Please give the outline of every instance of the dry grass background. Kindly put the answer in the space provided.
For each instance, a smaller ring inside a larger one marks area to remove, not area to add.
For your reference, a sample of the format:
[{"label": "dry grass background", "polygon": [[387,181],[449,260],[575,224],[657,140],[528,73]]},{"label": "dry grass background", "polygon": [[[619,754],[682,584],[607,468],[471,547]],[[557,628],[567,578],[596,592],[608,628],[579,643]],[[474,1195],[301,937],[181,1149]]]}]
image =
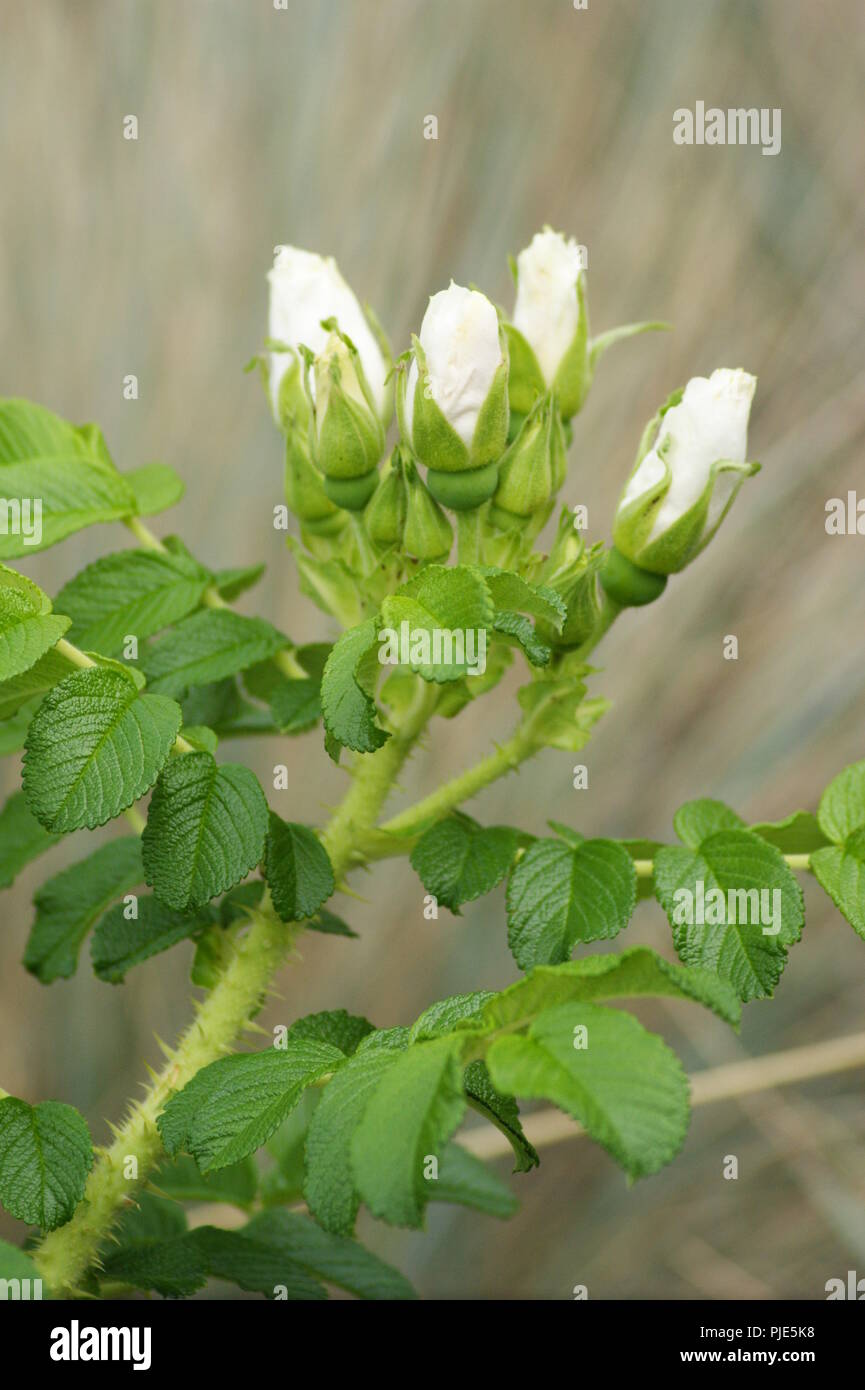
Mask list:
[{"label": "dry grass background", "polygon": [[[170,522],[206,562],[270,562],[260,611],[301,640],[321,634],[319,615],[299,595],[269,512],[280,494],[280,448],[255,380],[240,371],[265,334],[265,275],[273,245],[284,240],[335,254],[351,283],[374,304],[401,349],[431,293],[453,277],[509,302],[507,259],[547,220],[588,246],[590,303],[596,328],[646,316],[672,319],[676,332],[625,344],[605,361],[577,429],[567,500],[588,504],[593,534],[603,535],[642,424],[673,386],[722,362],[760,375],[750,451],[764,463],[709,552],[650,609],[622,619],[605,645],[597,685],[617,702],[587,751],[590,791],[571,790],[571,756],[551,751],[471,807],[486,821],[508,818],[537,833],[554,816],[591,833],[668,835],[672,810],[691,794],[722,796],[755,820],[810,805],[835,771],[862,755],[864,541],[825,535],[824,501],[860,486],[865,417],[862,88],[865,24],[857,0],[822,7],[807,0],[594,0],[580,13],[566,0],[292,0],[283,14],[267,0],[0,0],[0,353],[3,394],[26,394],[77,420],[98,419],[122,468],[163,457],[183,473],[189,492]],[[424,1295],[564,1297],[580,1282],[596,1297],[821,1297],[825,1279],[865,1265],[865,1136],[861,1073],[697,1112],[683,1156],[663,1174],[630,1190],[604,1154],[584,1143],[552,1149],[538,1174],[515,1183],[524,1206],[508,1225],[442,1207],[431,1211],[427,1236],[364,1227],[372,1246],[401,1262]],[[93,980],[85,963],[76,979],[44,990],[19,965],[43,862],[0,899],[0,1083],[30,1100],[56,1095],[81,1107],[99,1139],[156,1056],[154,1033],[170,1038],[187,1017],[186,947],[139,968],[122,991]],[[304,938],[267,1021],[343,1004],[386,1024],[409,1020],[434,996],[512,979],[500,892],[452,919],[424,922],[419,885],[406,864],[378,868],[347,912],[363,939]],[[809,922],[774,1003],[749,1007],[740,1039],[682,1004],[640,1009],[678,1047],[690,1069],[861,1029],[865,948],[809,884]],[[673,146],[672,110],[701,98],[708,104],[783,108],[783,152]],[[287,756],[296,788],[279,802],[283,815],[311,819],[337,798],[344,782],[312,734],[290,744],[246,746],[261,777]],[[436,730],[405,775],[405,791],[424,789],[482,753],[513,717],[503,702]],[[116,528],[75,537],[25,567],[55,588],[98,553],[128,543]],[[670,949],[659,908],[640,907],[628,937]],[[51,851],[52,871],[86,848],[85,836]],[[138,373],[140,401],[122,400],[121,378]],[[124,114],[139,115],[138,143],[120,138]],[[722,637],[739,635],[739,662],[722,661]],[[721,1180],[725,1154],[739,1155],[739,1182]],[[422,139],[424,115],[439,116],[439,141]],[[18,770],[7,763],[0,777],[9,792]]]}]

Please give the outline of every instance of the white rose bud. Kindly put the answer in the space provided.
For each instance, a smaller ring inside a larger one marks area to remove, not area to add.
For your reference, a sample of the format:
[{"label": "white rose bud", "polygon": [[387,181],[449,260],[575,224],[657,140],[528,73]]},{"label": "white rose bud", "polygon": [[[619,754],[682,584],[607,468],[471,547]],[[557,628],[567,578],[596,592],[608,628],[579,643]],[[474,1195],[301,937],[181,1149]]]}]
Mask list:
[{"label": "white rose bud", "polygon": [[376,327],[372,325],[353,292],[341,275],[334,259],[289,246],[278,247],[273,269],[268,274],[270,288],[269,333],[271,339],[287,347],[288,351],[272,351],[270,367],[270,389],[274,409],[279,423],[306,416],[301,385],[303,374],[298,349],[302,344],[317,356],[325,349],[330,334],[321,321],[335,319],[341,332],[348,336],[357,349],[382,424],[388,424],[392,407],[390,388],[385,384],[390,366]]},{"label": "white rose bud", "polygon": [[517,293],[512,322],[532,348],[547,386],[553,386],[562,360],[576,337],[581,317],[576,285],[583,267],[581,249],[573,238],[569,239],[547,227],[535,235],[531,243],[517,257]]},{"label": "white rose bud", "polygon": [[644,434],[636,465],[619,503],[614,527],[614,546],[628,561],[656,575],[667,575],[683,569],[711,540],[744,480],[759,469],[759,464],[746,462],[748,420],[757,379],[740,369],[717,369],[709,378],[695,377],[669,400]]},{"label": "white rose bud", "polygon": [[404,437],[419,460],[429,468],[428,486],[437,500],[458,510],[475,507],[492,495],[497,483],[496,465],[505,448],[508,428],[507,348],[495,308],[482,293],[453,284],[431,297],[418,338],[413,338],[414,357],[401,385],[400,417]]},{"label": "white rose bud", "polygon": [[583,290],[583,250],[575,241],[545,227],[517,257],[515,268],[517,291],[512,323],[508,325],[511,364],[510,393],[512,407],[525,415],[544,391],[554,389],[562,418],[570,418],[582,405],[591,377],[588,347],[588,326]]}]

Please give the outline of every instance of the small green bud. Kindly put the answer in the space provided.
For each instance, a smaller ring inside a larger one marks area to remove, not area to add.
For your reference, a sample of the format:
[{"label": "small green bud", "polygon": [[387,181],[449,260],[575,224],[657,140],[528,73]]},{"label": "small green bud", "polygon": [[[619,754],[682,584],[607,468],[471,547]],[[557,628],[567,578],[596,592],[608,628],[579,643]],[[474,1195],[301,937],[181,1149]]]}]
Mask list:
[{"label": "small green bud", "polygon": [[291,511],[302,522],[308,524],[331,518],[338,514],[337,508],[325,493],[322,477],[311,461],[305,439],[298,428],[289,427],[286,438],[284,482],[286,501]]},{"label": "small green bud", "polygon": [[600,572],[600,582],[608,596],[622,607],[643,606],[654,601],[663,593],[667,583],[667,576],[655,574],[640,568],[613,547],[608,553],[605,564]]},{"label": "small green bud", "polygon": [[312,360],[314,392],[307,386],[309,396],[314,397],[312,443],[316,462],[327,479],[356,481],[365,475],[374,474],[370,493],[376,488],[374,473],[384,450],[384,429],[363,370],[359,354],[350,339],[336,329],[333,321],[328,321],[331,332],[323,352]]},{"label": "small green bud", "polygon": [[405,474],[408,494],[407,503],[407,516],[403,540],[404,550],[421,561],[442,560],[449,555],[453,542],[453,531],[446,515],[422,481],[413,463],[408,460],[405,464]]},{"label": "small green bud", "polygon": [[562,431],[552,394],[546,392],[533,406],[517,437],[507,450],[499,468],[499,484],[494,498],[496,507],[520,517],[529,517],[546,503],[563,479],[566,466]]},{"label": "small green bud", "polygon": [[407,516],[407,490],[401,453],[398,447],[386,466],[377,489],[367,506],[364,517],[364,522],[367,533],[376,544],[389,546],[401,544]]}]

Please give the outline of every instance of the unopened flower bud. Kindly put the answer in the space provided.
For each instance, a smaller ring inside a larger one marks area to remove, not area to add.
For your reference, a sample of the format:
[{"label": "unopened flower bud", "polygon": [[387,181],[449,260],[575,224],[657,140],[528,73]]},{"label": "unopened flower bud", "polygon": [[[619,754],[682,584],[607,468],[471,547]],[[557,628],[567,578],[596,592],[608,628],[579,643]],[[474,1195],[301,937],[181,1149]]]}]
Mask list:
[{"label": "unopened flower bud", "polygon": [[581,408],[591,377],[588,350],[588,326],[583,290],[583,251],[575,241],[545,227],[516,258],[517,293],[513,317],[508,333],[511,364],[509,385],[512,408],[528,413],[539,394],[554,389],[561,414],[566,420]]},{"label": "unopened flower bud", "polygon": [[748,418],[757,380],[742,370],[717,369],[710,378],[696,377],[671,397],[645,431],[635,466],[618,505],[613,534],[616,550],[636,566],[659,576],[681,571],[710,542],[745,479],[760,469],[758,464],[746,461]]},{"label": "unopened flower bud", "polygon": [[308,413],[302,387],[302,373],[299,350],[303,344],[314,354],[321,353],[327,341],[329,331],[321,326],[324,320],[335,319],[340,330],[349,336],[358,351],[379,417],[386,428],[392,412],[392,392],[386,381],[390,367],[387,346],[372,316],[364,313],[354,294],[341,275],[334,260],[290,246],[280,246],[277,250],[274,266],[268,276],[270,288],[269,335],[275,345],[270,361],[270,389],[273,407],[278,421],[284,429],[289,422],[306,424]]},{"label": "unopened flower bud", "polygon": [[325,493],[339,505],[354,511],[365,505],[377,485],[377,467],[383,451],[385,435],[358,352],[350,338],[337,330],[333,320],[327,320],[331,332],[322,352],[312,360],[307,386],[313,405],[312,445],[316,463],[323,474]]},{"label": "unopened flower bud", "polygon": [[494,501],[496,507],[520,517],[532,516],[563,482],[566,465],[564,440],[561,425],[551,393],[547,393],[538,400],[526,418],[520,432],[505,454],[499,469],[499,482]]},{"label": "unopened flower bud", "polygon": [[453,531],[446,515],[424,484],[412,462],[406,461],[404,468],[407,491],[407,513],[403,539],[403,545],[406,552],[421,561],[441,560],[449,555],[453,541]]},{"label": "unopened flower bud", "polygon": [[383,472],[377,490],[368,504],[364,516],[364,523],[368,535],[376,544],[389,546],[401,544],[406,523],[407,511],[407,490],[401,452],[398,447]]},{"label": "unopened flower bud", "polygon": [[434,498],[458,511],[476,507],[492,496],[497,484],[496,466],[506,446],[508,426],[507,348],[494,306],[479,292],[451,283],[450,288],[431,297],[418,338],[413,338],[413,361],[402,375],[397,397],[403,437],[417,458],[428,468],[427,484]]}]

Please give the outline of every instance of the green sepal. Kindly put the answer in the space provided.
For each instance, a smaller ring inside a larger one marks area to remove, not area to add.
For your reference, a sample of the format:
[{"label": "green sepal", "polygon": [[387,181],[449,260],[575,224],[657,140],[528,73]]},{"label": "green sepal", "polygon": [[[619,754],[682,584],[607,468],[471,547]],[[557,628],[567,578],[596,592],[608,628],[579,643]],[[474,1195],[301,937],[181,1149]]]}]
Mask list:
[{"label": "green sepal", "polygon": [[378,486],[378,470],[374,468],[369,472],[360,476],[341,478],[325,476],[323,480],[323,489],[328,498],[339,507],[351,511],[363,511]]},{"label": "green sepal", "polygon": [[[504,328],[507,338],[509,354],[509,366],[508,389],[511,416],[517,415],[517,433],[519,428],[520,419],[529,413],[538,397],[544,394],[546,387],[543,374],[534,351],[522,333],[513,324],[505,322]],[[512,424],[512,437],[516,436]]]},{"label": "green sepal", "polygon": [[450,473],[429,468],[427,472],[427,487],[437,502],[456,511],[472,510],[482,505],[495,493],[499,479],[498,467],[494,462],[483,467],[460,473]]},{"label": "green sepal", "polygon": [[622,607],[643,606],[656,600],[664,591],[667,581],[667,575],[653,573],[636,565],[616,548],[612,546],[599,573],[600,584],[611,599]]},{"label": "green sepal", "polygon": [[338,515],[338,508],[328,497],[325,491],[323,478],[311,460],[305,436],[299,429],[291,428],[286,433],[284,484],[286,501],[293,514],[305,525],[317,525]]},{"label": "green sepal", "polygon": [[453,531],[447,517],[420,477],[412,461],[405,461],[405,472],[407,491],[407,515],[403,539],[404,551],[422,561],[444,560],[449,554],[453,543]]},{"label": "green sepal", "polygon": [[581,410],[591,384],[593,372],[589,354],[589,329],[588,312],[585,288],[585,272],[580,271],[576,284],[579,316],[575,336],[559,363],[553,385],[557,403],[562,419],[567,421]]}]

